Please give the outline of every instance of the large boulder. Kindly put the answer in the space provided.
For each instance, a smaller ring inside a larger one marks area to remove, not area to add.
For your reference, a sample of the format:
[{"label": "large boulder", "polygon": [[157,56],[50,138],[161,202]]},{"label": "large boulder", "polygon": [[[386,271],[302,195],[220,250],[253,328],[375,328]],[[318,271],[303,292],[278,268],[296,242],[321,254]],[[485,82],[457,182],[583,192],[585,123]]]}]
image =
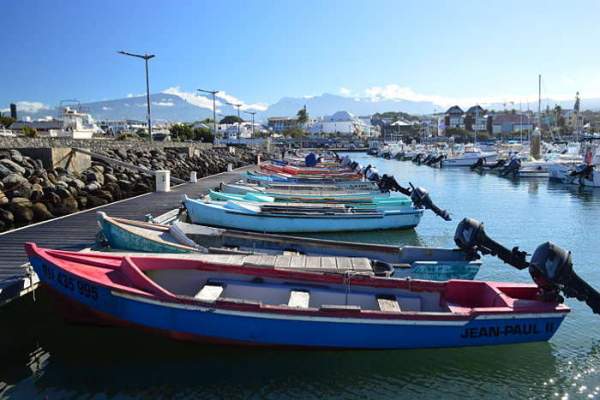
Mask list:
[{"label": "large boulder", "polygon": [[10,156],[12,160],[13,161],[17,163],[22,163],[24,158],[18,150],[12,149],[14,150],[10,150]]},{"label": "large boulder", "polygon": [[30,200],[26,198],[18,197],[13,197],[9,205],[10,211],[14,214],[16,222],[26,224],[30,223],[33,219],[33,215],[32,204]]},{"label": "large boulder", "polygon": [[41,221],[47,220],[55,217],[48,209],[46,205],[45,204],[40,202],[37,202],[33,204],[32,209],[36,220]]},{"label": "large boulder", "polygon": [[4,165],[7,168],[16,173],[23,174],[25,174],[26,170],[26,169],[9,159],[0,159],[0,164]]}]

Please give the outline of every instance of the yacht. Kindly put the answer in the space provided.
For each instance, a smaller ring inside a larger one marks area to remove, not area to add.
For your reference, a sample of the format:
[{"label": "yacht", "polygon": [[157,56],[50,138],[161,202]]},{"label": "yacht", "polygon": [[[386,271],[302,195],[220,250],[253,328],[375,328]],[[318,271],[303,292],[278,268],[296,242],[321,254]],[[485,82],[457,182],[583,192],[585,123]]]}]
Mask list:
[{"label": "yacht", "polygon": [[75,139],[91,139],[94,134],[100,134],[104,132],[97,126],[93,118],[89,114],[81,112],[67,106],[63,108],[62,123],[62,128],[59,130],[49,130],[49,136],[54,137],[67,137]]}]

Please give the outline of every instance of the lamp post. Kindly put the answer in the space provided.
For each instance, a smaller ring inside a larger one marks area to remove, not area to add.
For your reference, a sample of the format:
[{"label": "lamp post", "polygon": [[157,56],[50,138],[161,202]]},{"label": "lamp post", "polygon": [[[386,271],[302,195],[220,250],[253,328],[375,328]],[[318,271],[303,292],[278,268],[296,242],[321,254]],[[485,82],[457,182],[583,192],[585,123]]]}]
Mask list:
[{"label": "lamp post", "polygon": [[118,53],[124,55],[139,58],[145,60],[146,87],[147,107],[147,120],[148,124],[149,140],[152,141],[151,111],[149,89],[149,81],[148,64],[148,60],[156,56],[152,54],[142,54],[144,55],[138,54],[130,53],[123,51],[118,51]]},{"label": "lamp post", "polygon": [[[235,104],[227,102],[225,103],[227,104],[237,108],[238,119],[241,120],[240,113],[240,106],[241,108],[242,104]],[[240,133],[240,123],[238,120],[237,127],[237,135],[239,139]]]},{"label": "lamp post", "polygon": [[251,115],[252,117],[252,138],[256,137],[255,136],[255,132],[254,131],[255,127],[254,122],[254,117],[256,113],[257,112],[243,111],[247,114]]},{"label": "lamp post", "polygon": [[215,138],[217,137],[216,117],[216,102],[215,95],[220,91],[212,91],[200,89],[197,89],[198,91],[210,94],[212,95],[213,105],[213,126]]}]

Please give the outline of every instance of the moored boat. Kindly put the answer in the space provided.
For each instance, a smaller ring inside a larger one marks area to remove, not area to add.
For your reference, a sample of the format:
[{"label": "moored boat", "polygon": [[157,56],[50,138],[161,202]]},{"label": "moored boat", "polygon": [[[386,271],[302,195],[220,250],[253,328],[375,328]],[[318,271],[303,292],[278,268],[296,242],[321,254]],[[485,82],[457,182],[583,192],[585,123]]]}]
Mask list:
[{"label": "moored boat", "polygon": [[473,279],[479,270],[481,262],[459,249],[453,249],[407,246],[401,247],[385,245],[336,241],[290,236],[231,230],[189,224],[178,221],[169,226],[111,217],[102,212],[98,212],[97,218],[104,237],[112,249],[144,252],[173,253],[214,253],[249,254],[253,253],[284,254],[295,253],[307,256],[343,257],[364,258],[389,264],[394,268],[393,276],[432,280]]},{"label": "moored boat", "polygon": [[81,253],[44,249],[28,243],[26,249],[30,262],[43,284],[70,306],[65,308],[72,318],[134,327],[157,332],[177,339],[232,344],[330,349],[397,349],[474,346],[543,341],[551,338],[569,310],[565,305],[537,300],[538,289],[535,285],[457,280],[444,282],[393,279],[359,275],[289,271],[247,266],[242,267],[190,259]]},{"label": "moored boat", "polygon": [[183,203],[187,210],[190,220],[194,223],[219,227],[270,233],[301,232],[329,232],[352,231],[365,231],[385,229],[408,229],[417,226],[423,214],[423,210],[414,208],[397,210],[358,210],[340,207],[327,210],[317,209],[313,211],[309,209],[301,210],[273,205],[248,203],[232,201],[217,204],[191,199],[186,196]]}]

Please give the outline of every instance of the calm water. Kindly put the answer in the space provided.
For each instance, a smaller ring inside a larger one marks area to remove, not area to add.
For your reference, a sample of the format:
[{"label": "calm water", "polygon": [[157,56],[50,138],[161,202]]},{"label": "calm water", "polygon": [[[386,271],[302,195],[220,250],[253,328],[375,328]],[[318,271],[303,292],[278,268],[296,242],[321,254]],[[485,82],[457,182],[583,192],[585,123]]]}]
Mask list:
[{"label": "calm water", "polygon": [[[578,303],[567,299],[572,311],[550,343],[475,348],[410,351],[351,352],[276,351],[215,347],[173,342],[160,338],[113,328],[66,325],[55,315],[43,291],[37,291],[36,302],[26,299],[0,310],[0,398],[88,399],[129,398],[258,398],[441,398],[547,398],[551,397],[594,398],[600,395],[600,318]],[[511,247],[515,245],[532,252],[538,244],[550,240],[572,251],[576,271],[600,289],[600,190],[571,187],[540,180],[514,182],[491,175],[482,176],[463,170],[437,170],[407,162],[389,161],[354,155],[362,164],[373,163],[383,172],[395,174],[401,184],[413,183],[428,188],[437,204],[451,211],[454,221],[446,222],[428,212],[415,231],[336,235],[344,239],[400,244],[452,246],[455,226],[462,217],[469,216],[485,222],[488,235]],[[487,256],[478,277],[482,279],[528,281],[528,272],[515,270]]]}]

